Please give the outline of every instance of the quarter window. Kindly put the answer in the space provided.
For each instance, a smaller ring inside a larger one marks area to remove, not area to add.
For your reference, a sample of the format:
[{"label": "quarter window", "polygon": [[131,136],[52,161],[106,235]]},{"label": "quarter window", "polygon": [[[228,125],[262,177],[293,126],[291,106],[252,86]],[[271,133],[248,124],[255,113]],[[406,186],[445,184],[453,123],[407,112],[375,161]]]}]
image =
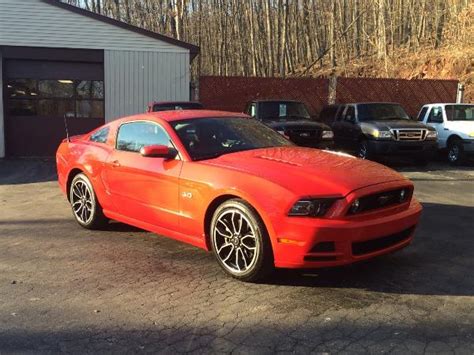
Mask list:
[{"label": "quarter window", "polygon": [[90,141],[98,143],[106,143],[108,138],[109,131],[109,127],[105,127],[101,129],[92,134],[90,138]]},{"label": "quarter window", "polygon": [[172,146],[169,136],[162,127],[155,123],[147,122],[135,122],[131,123],[126,123],[121,126],[118,133],[116,147],[119,150],[134,152],[139,152],[142,147],[150,145],[159,145]]}]

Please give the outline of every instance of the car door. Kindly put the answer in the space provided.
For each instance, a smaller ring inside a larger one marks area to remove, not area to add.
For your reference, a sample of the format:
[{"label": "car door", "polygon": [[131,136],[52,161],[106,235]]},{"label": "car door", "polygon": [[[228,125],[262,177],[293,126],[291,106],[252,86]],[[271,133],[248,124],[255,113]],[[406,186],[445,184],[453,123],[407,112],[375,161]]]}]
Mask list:
[{"label": "car door", "polygon": [[359,135],[359,127],[356,121],[355,105],[347,105],[344,111],[340,120],[340,138],[342,147],[347,150],[352,150],[356,149],[355,143],[358,141]]},{"label": "car door", "polygon": [[441,148],[446,146],[446,142],[449,135],[449,129],[445,128],[445,124],[443,112],[443,106],[432,106],[429,111],[427,117],[426,124],[436,129],[438,136],[438,146]]},{"label": "car door", "polygon": [[169,160],[162,158],[141,156],[139,152],[141,147],[149,145],[160,145],[173,146],[169,136],[164,128],[156,122],[144,121],[136,121],[122,124],[118,129],[115,144],[115,148],[109,156],[105,165],[104,181],[108,192],[112,197],[119,212],[123,216],[171,230],[176,230],[178,226],[179,204],[179,176],[182,165],[182,161],[178,158]]},{"label": "car door", "polygon": [[341,105],[337,110],[334,117],[332,118],[333,120],[330,126],[333,131],[334,135],[334,139],[335,145],[338,148],[343,148],[343,144],[344,142],[343,138],[344,134],[342,130],[343,127],[342,122],[343,115],[345,111],[346,107]]}]

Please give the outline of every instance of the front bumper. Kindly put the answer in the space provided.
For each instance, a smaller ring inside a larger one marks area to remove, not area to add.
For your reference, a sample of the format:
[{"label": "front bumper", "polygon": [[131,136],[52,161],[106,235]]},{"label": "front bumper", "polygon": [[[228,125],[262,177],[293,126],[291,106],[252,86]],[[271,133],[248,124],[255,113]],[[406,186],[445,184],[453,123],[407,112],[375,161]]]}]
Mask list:
[{"label": "front bumper", "polygon": [[349,264],[392,252],[407,246],[412,241],[415,228],[418,223],[421,214],[422,208],[419,202],[414,198],[408,203],[387,209],[382,212],[373,212],[357,218],[339,219],[323,219],[288,217],[274,240],[273,247],[276,267],[285,268],[311,268],[330,267]]},{"label": "front bumper", "polygon": [[407,155],[428,158],[434,155],[437,150],[437,141],[399,141],[369,140],[369,149],[373,154],[378,155]]}]

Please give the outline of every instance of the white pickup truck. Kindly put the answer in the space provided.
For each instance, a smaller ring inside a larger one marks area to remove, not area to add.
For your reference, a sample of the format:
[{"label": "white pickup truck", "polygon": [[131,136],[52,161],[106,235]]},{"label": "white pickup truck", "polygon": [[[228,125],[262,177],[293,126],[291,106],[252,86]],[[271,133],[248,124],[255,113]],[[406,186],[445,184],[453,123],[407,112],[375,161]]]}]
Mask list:
[{"label": "white pickup truck", "polygon": [[423,106],[417,116],[417,120],[435,128],[438,134],[438,148],[443,150],[447,149],[448,161],[453,164],[459,163],[469,154],[474,156],[474,104],[435,103]]}]

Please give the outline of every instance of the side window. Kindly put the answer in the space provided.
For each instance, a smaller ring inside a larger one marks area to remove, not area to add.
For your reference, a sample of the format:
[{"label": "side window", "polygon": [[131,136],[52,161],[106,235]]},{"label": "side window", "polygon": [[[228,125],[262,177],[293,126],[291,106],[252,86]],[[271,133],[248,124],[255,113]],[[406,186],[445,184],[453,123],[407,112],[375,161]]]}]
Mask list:
[{"label": "side window", "polygon": [[431,123],[443,123],[442,108],[439,106],[435,106],[434,108],[433,106],[429,114],[428,121],[426,122]]},{"label": "side window", "polygon": [[335,116],[335,120],[337,121],[341,121],[343,116],[343,111],[344,113],[345,106],[342,106],[342,105],[338,107],[337,112]]},{"label": "side window", "polygon": [[90,136],[90,141],[98,143],[106,143],[109,133],[109,127],[105,127],[97,131]]},{"label": "side window", "polygon": [[353,106],[349,106],[346,111],[344,116],[344,120],[347,122],[354,122],[355,118],[355,108]]},{"label": "side window", "polygon": [[423,121],[425,116],[428,109],[428,107],[423,107],[418,114],[417,119],[417,121]]},{"label": "side window", "polygon": [[154,145],[161,145],[170,146],[171,144],[169,136],[162,127],[155,123],[149,122],[134,122],[123,124],[119,129],[117,137],[116,149],[119,150],[134,152],[139,152],[143,146]]}]

